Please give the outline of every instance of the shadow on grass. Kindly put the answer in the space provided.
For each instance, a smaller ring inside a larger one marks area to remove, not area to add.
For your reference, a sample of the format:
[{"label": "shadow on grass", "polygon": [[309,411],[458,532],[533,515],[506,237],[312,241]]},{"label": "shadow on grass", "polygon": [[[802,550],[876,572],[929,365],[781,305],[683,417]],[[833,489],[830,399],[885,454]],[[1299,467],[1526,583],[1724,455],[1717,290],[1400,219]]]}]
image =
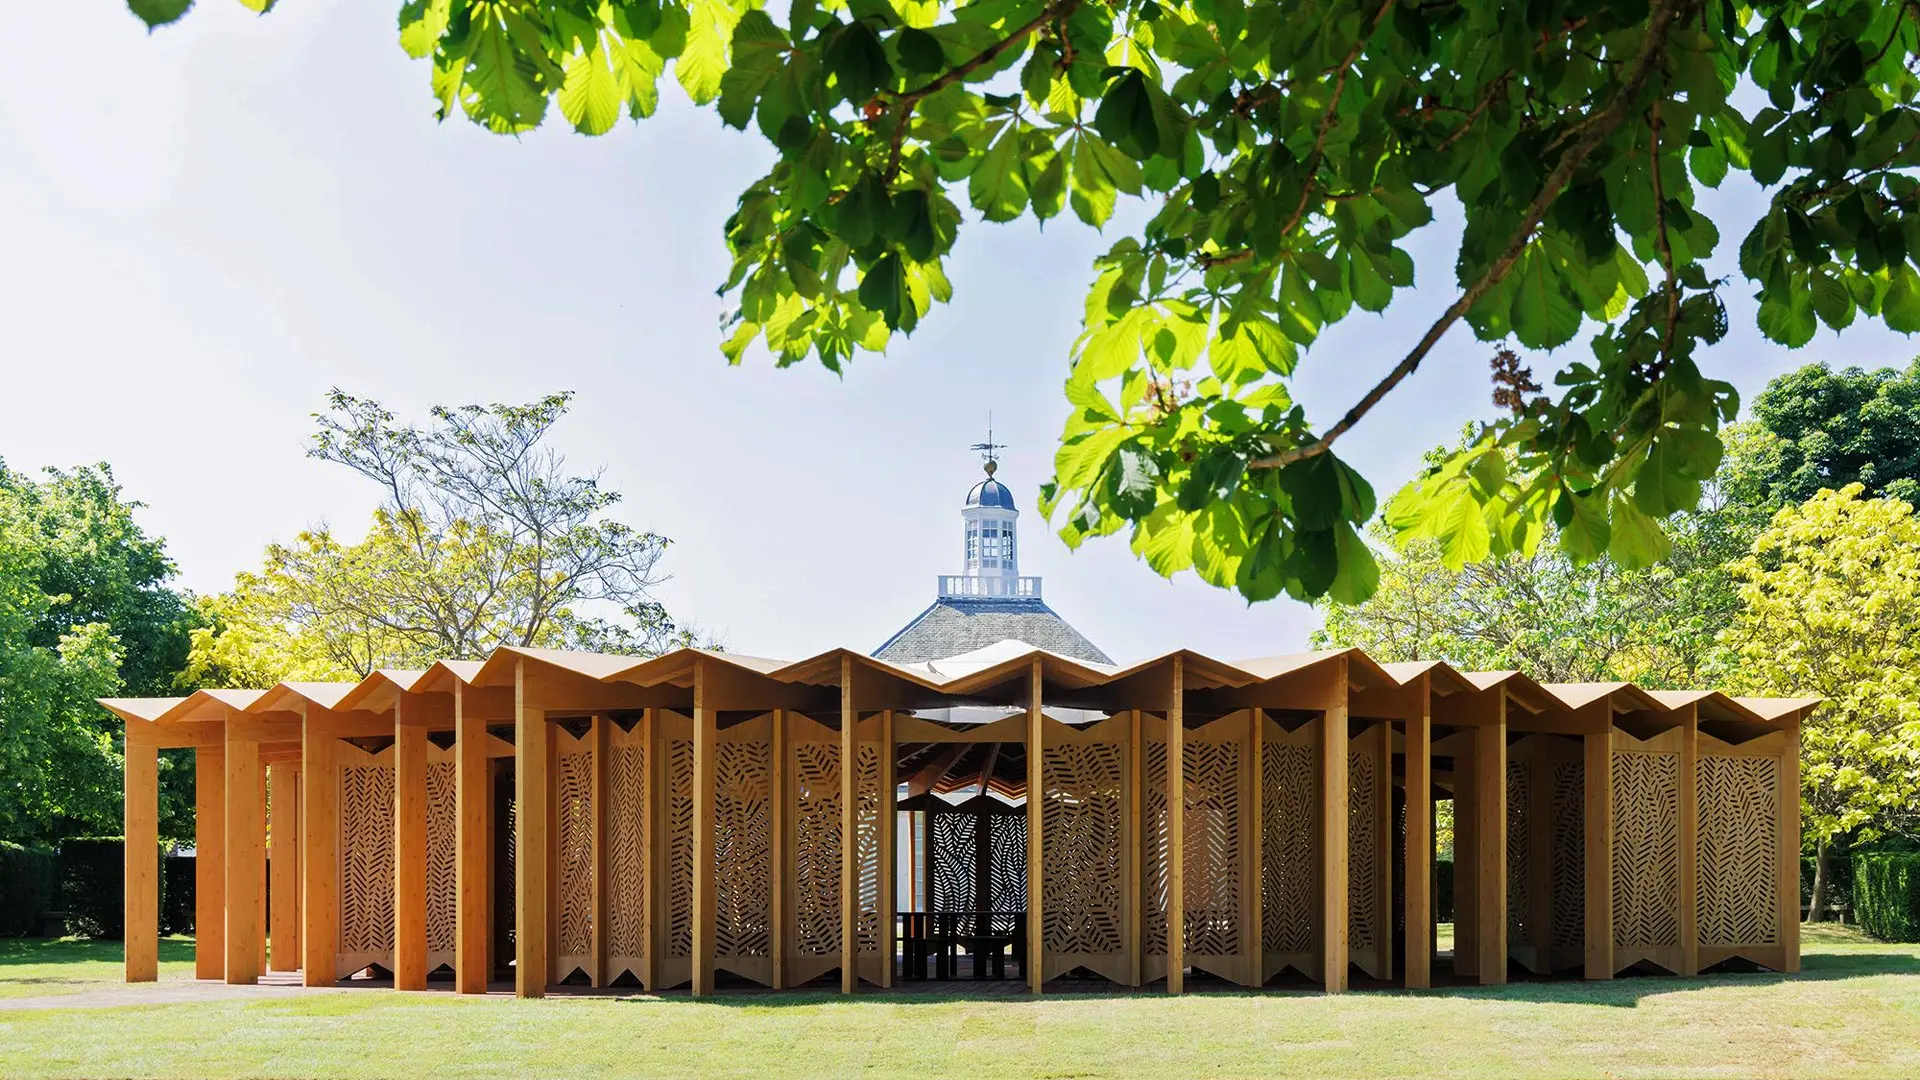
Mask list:
[{"label": "shadow on grass", "polygon": [[[0,979],[5,979],[8,967],[87,963],[121,963],[124,957],[124,944],[118,940],[64,937],[59,939],[37,938],[0,938]],[[182,936],[166,936],[158,940],[158,960],[163,963],[191,963],[196,955],[194,938]],[[35,981],[28,979],[7,979],[7,981]]]},{"label": "shadow on grass", "polygon": [[[1573,1004],[1633,1008],[1644,998],[1684,991],[1728,987],[1747,989],[1792,982],[1829,982],[1888,975],[1920,975],[1920,951],[1899,951],[1901,946],[1889,946],[1888,951],[1804,952],[1801,973],[1727,971],[1694,977],[1633,973],[1606,980],[1547,978],[1514,971],[1511,982],[1494,987],[1462,983],[1412,991],[1391,983],[1355,981],[1354,992],[1360,995]],[[898,984],[891,991],[865,985],[852,997],[839,993],[836,972],[804,987],[776,992],[757,986],[722,984],[715,995],[694,999],[684,988],[653,994],[623,995],[603,989],[574,993],[571,988],[553,987],[552,995],[604,998],[617,1001],[683,1002],[743,1009],[809,1007],[833,1004],[916,1005],[994,1002],[1036,1004],[1049,1000],[1119,999],[1165,995],[1164,980],[1138,988],[1121,987],[1101,979],[1061,979],[1047,982],[1042,998],[1026,994],[1020,982],[999,981]],[[1325,996],[1318,984],[1300,979],[1280,979],[1257,991],[1206,977],[1189,977],[1188,995],[1206,997]]]}]

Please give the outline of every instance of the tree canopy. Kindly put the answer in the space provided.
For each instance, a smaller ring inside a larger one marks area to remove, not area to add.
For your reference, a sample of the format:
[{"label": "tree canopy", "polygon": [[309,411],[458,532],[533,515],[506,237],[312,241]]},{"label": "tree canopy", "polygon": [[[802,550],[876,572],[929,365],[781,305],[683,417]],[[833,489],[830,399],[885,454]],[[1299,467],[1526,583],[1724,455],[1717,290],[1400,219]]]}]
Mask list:
[{"label": "tree canopy", "polygon": [[426,426],[403,423],[377,402],[334,391],[318,422],[311,455],[347,466],[378,483],[385,496],[364,539],[345,543],[328,528],[309,529],[290,544],[270,545],[261,571],[239,574],[232,592],[202,602],[209,625],[195,632],[187,679],[255,687],[290,678],[359,678],[379,667],[423,667],[439,659],[482,656],[500,644],[647,655],[688,638],[650,591],[663,580],[655,571],[669,540],[609,517],[622,494],[601,486],[597,475],[572,474],[546,438],[567,410],[571,394],[554,394],[527,405],[435,407]]},{"label": "tree canopy", "polygon": [[[1122,195],[1150,201],[1151,217],[1097,260],[1065,386],[1071,412],[1042,504],[1069,544],[1121,532],[1158,573],[1186,570],[1256,600],[1283,594],[1355,602],[1374,591],[1378,569],[1358,530],[1375,512],[1374,491],[1333,449],[1462,319],[1479,338],[1547,351],[1586,335],[1591,357],[1557,362],[1548,395],[1517,356],[1495,368],[1494,395],[1509,411],[1397,499],[1391,524],[1468,558],[1532,550],[1549,534],[1571,558],[1645,565],[1668,551],[1660,520],[1694,506],[1720,460],[1719,428],[1738,408],[1731,386],[1702,376],[1697,360],[1728,329],[1721,289],[1756,287],[1761,333],[1789,347],[1865,316],[1902,331],[1920,330],[1916,77],[1920,24],[1906,0],[1440,2],[1315,0],[1283,5],[1230,0],[803,0],[769,11],[750,0],[408,0],[399,7],[399,45],[426,64],[437,109],[507,135],[538,127],[550,111],[585,135],[653,114],[667,69],[693,100],[768,141],[778,160],[745,190],[722,232],[733,255],[724,353],[735,362],[759,346],[784,366],[812,358],[834,370],[908,332],[953,292],[945,261],[967,219],[1109,222]],[[1448,306],[1335,422],[1311,421],[1290,392],[1297,364],[1327,325],[1389,307],[1415,280],[1405,242],[1446,200],[1464,212]],[[1757,218],[1713,220],[1698,196],[1741,171],[1771,196]],[[151,26],[182,16],[192,0],[129,0]],[[1709,277],[1703,261],[1737,241],[1740,285]]]},{"label": "tree canopy", "polygon": [[1911,502],[1920,501],[1920,360],[1903,369],[1884,368],[1868,371],[1853,366],[1837,372],[1824,363],[1810,365],[1775,379],[1752,401],[1752,414],[1774,438],[1768,445],[1755,447],[1753,481],[1758,499],[1777,506],[1805,502],[1823,488],[1839,489],[1858,482],[1868,497],[1889,496]]},{"label": "tree canopy", "polygon": [[[93,700],[102,695],[167,693],[184,659],[194,615],[184,598],[167,586],[175,571],[159,540],[148,537],[132,518],[138,504],[126,501],[106,466],[46,471],[38,480],[0,465],[0,779],[0,838],[42,844],[77,835],[119,832],[122,754],[111,719]],[[168,759],[161,766],[161,835],[176,836],[184,832],[191,807],[191,771]]]}]

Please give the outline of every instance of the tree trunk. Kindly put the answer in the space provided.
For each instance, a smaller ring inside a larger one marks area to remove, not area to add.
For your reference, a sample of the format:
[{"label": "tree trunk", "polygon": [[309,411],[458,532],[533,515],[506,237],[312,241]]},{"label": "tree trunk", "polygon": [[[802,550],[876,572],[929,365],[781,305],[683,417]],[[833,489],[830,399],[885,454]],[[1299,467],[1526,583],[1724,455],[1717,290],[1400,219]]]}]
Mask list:
[{"label": "tree trunk", "polygon": [[1831,870],[1830,843],[1828,838],[1822,837],[1817,842],[1814,874],[1806,920],[1810,922],[1823,921],[1826,905],[1826,894],[1831,882]]}]

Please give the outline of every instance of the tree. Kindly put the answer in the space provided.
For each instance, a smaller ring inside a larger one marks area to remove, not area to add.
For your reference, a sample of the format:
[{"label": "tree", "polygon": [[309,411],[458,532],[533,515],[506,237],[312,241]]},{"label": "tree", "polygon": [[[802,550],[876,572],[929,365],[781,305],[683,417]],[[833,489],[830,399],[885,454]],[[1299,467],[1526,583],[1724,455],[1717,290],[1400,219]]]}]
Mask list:
[{"label": "tree", "polygon": [[1827,700],[1802,723],[1802,829],[1816,842],[1817,866],[1810,918],[1817,918],[1824,905],[1830,842],[1848,831],[1868,840],[1884,834],[1920,834],[1920,527],[1910,503],[1891,498],[1862,499],[1863,484],[1819,492],[1803,505],[1782,508],[1756,542],[1751,555],[1733,565],[1743,605],[1727,633],[1741,660],[1730,681],[1736,691],[1787,695],[1816,694]]},{"label": "tree", "polygon": [[645,655],[690,639],[650,594],[668,539],[607,517],[622,494],[601,487],[597,475],[570,475],[563,456],[543,441],[568,408],[571,394],[554,394],[528,405],[435,407],[427,427],[399,423],[385,407],[334,390],[319,420],[311,455],[348,466],[380,484],[385,496],[364,539],[345,544],[324,528],[309,530],[291,545],[271,544],[260,572],[240,574],[231,592],[204,605],[211,625],[195,634],[189,678],[259,686],[287,678],[359,678],[379,667],[422,667],[438,659],[482,656],[498,645],[558,647]]},{"label": "tree", "polygon": [[[784,366],[813,357],[833,370],[907,332],[953,291],[944,269],[968,207],[989,222],[1073,215],[1103,227],[1123,194],[1151,199],[1152,218],[1100,257],[1065,390],[1072,409],[1042,505],[1069,544],[1129,529],[1134,550],[1162,575],[1187,569],[1256,600],[1281,594],[1355,602],[1373,592],[1378,568],[1357,530],[1374,514],[1373,491],[1333,450],[1460,320],[1482,339],[1547,350],[1572,342],[1591,323],[1591,361],[1561,364],[1548,397],[1518,363],[1494,373],[1510,412],[1398,498],[1395,527],[1422,530],[1475,558],[1532,551],[1548,533],[1573,560],[1645,565],[1666,552],[1660,520],[1695,505],[1720,456],[1719,429],[1738,408],[1730,386],[1702,377],[1695,356],[1727,330],[1719,288],[1703,268],[1727,228],[1743,228],[1738,272],[1760,290],[1759,329],[1791,348],[1864,315],[1903,332],[1920,329],[1916,79],[1920,26],[1906,0],[1558,2],[1318,0],[1282,5],[1229,0],[803,0],[769,13],[750,0],[406,0],[399,10],[400,46],[429,65],[438,109],[510,135],[542,124],[551,100],[569,126],[590,135],[654,113],[667,66],[693,100],[766,139],[779,157],[727,220],[730,361],[758,342]],[[1464,211],[1453,303],[1336,422],[1316,426],[1289,393],[1300,352],[1355,309],[1381,312],[1415,282],[1404,240],[1449,199]],[[1695,198],[1737,169],[1772,196],[1756,219],[1714,222]],[[180,17],[191,0],[129,0],[150,26]]]},{"label": "tree", "polygon": [[[0,779],[0,838],[45,845],[73,835],[116,833],[120,830],[122,753],[115,723],[93,700],[101,695],[164,693],[184,659],[194,615],[184,598],[166,585],[175,573],[160,541],[147,536],[132,518],[139,504],[126,501],[107,466],[47,471],[37,480],[0,465]],[[172,839],[190,834],[192,768],[166,754],[160,772],[161,835]]]},{"label": "tree", "polygon": [[1861,483],[1866,497],[1888,496],[1913,502],[1920,498],[1920,365],[1920,361],[1900,371],[1888,367],[1869,372],[1853,366],[1836,373],[1825,363],[1810,365],[1775,379],[1753,400],[1752,415],[1776,438],[1761,463],[1759,497],[1775,505],[1804,503],[1820,490]]}]

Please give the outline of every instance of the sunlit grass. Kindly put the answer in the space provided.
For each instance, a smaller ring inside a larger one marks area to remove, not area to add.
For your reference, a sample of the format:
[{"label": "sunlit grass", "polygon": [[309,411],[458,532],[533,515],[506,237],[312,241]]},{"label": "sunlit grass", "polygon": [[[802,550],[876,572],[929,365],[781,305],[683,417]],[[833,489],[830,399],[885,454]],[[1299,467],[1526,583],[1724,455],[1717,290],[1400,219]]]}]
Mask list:
[{"label": "sunlit grass", "polygon": [[[120,943],[76,938],[46,939],[0,939],[0,999],[75,993],[121,982],[124,973],[123,954]],[[193,977],[194,941],[192,937],[168,936],[159,941],[159,977],[163,980]]]},{"label": "sunlit grass", "polygon": [[[1850,930],[1821,927],[1806,932],[1803,975],[1733,974],[1691,979],[1652,977],[1417,992],[1318,993],[1076,994],[1034,999],[821,994],[564,998],[530,1001],[365,989],[264,999],[87,1009],[0,1010],[0,1073],[9,1077],[516,1076],[612,1077],[751,1076],[759,1080],[845,1076],[1090,1077],[1096,1076],[1565,1077],[1920,1077],[1920,946],[1873,943]],[[16,995],[21,973],[71,968],[103,987],[118,979],[118,947],[12,944],[0,953],[0,994]],[[163,949],[167,965],[184,964],[183,942]],[[36,950],[65,949],[59,961]]]}]

